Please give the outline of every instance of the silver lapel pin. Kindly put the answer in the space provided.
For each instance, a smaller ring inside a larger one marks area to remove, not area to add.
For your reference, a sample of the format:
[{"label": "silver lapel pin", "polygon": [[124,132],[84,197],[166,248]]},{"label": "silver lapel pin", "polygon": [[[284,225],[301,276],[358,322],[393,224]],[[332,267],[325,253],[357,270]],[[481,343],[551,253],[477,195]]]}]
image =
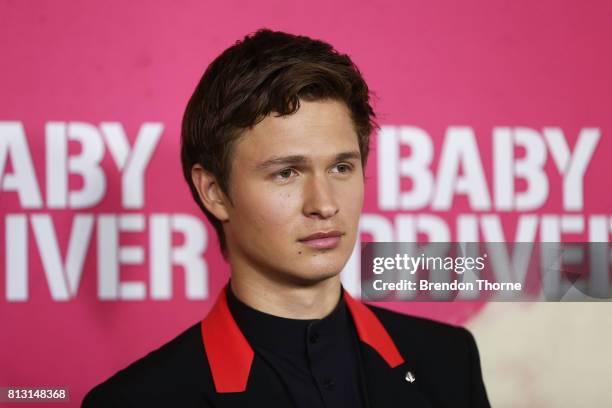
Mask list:
[{"label": "silver lapel pin", "polygon": [[407,371],[405,378],[409,383],[413,383],[416,379],[412,372],[411,371]]}]

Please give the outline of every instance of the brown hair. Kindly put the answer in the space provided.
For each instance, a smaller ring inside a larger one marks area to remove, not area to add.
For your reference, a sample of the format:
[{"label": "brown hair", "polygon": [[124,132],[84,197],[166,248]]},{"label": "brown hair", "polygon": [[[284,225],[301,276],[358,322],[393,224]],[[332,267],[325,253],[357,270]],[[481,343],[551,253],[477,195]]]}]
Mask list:
[{"label": "brown hair", "polygon": [[231,201],[229,186],[233,146],[244,130],[253,127],[273,111],[280,116],[292,114],[299,109],[300,99],[309,101],[333,99],[343,102],[349,108],[357,136],[364,170],[368,156],[370,134],[376,126],[375,115],[370,103],[370,92],[367,85],[358,69],[347,55],[338,53],[331,45],[319,40],[266,29],[262,29],[239,41],[219,55],[207,68],[188,103],[183,117],[181,140],[181,157],[184,176],[194,198],[217,232],[223,256],[227,255],[225,237],[221,222],[207,210],[201,201],[191,175],[192,168],[196,163],[213,174],[222,190]]}]

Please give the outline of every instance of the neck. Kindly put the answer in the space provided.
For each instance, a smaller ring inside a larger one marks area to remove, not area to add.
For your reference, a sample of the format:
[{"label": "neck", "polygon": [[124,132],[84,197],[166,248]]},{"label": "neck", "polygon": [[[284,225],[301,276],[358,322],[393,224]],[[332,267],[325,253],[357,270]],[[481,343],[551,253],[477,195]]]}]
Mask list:
[{"label": "neck", "polygon": [[337,305],[341,287],[339,274],[316,283],[308,285],[301,285],[284,281],[276,281],[262,278],[252,273],[242,273],[232,269],[231,289],[236,297],[249,306],[264,313],[286,318],[297,319],[320,319],[330,314]]}]

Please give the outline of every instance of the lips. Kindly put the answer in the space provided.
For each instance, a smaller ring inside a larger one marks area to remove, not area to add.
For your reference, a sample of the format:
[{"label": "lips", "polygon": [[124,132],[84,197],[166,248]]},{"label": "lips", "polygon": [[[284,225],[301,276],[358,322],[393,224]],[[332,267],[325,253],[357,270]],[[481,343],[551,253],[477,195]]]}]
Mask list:
[{"label": "lips", "polygon": [[319,232],[310,235],[305,238],[300,239],[299,242],[316,249],[328,249],[335,248],[339,243],[343,234],[339,231],[335,231],[323,232]]}]

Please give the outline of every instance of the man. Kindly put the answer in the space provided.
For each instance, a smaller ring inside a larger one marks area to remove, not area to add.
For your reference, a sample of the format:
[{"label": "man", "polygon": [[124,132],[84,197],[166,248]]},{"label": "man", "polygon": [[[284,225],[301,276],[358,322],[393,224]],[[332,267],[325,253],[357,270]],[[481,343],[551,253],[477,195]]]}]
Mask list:
[{"label": "man", "polygon": [[322,41],[262,29],[226,50],[209,66],[186,108],[182,132],[182,161],[185,177],[197,202],[217,232],[222,253],[231,266],[231,278],[207,316],[184,333],[94,388],[86,397],[82,406],[281,407],[480,407],[489,405],[482,379],[477,349],[472,335],[466,330],[361,304],[342,289],[339,275],[355,246],[364,191],[364,173],[375,116],[369,102],[369,89],[352,61]]}]

